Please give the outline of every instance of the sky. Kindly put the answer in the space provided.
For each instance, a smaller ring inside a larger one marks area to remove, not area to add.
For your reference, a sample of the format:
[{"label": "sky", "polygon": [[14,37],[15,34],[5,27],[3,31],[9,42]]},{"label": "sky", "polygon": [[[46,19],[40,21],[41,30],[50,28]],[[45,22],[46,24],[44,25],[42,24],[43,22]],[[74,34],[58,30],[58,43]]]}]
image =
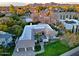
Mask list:
[{"label": "sky", "polygon": [[26,4],[31,3],[47,3],[52,2],[61,3],[65,3],[74,2],[78,3],[79,1],[79,0],[0,0],[0,4],[2,2],[19,2],[28,3]]},{"label": "sky", "polygon": [[51,2],[62,3],[69,3],[70,2],[71,3],[76,2],[74,3],[79,3],[79,0],[0,0],[0,4],[2,2],[19,2],[28,4],[31,3],[47,3]]}]

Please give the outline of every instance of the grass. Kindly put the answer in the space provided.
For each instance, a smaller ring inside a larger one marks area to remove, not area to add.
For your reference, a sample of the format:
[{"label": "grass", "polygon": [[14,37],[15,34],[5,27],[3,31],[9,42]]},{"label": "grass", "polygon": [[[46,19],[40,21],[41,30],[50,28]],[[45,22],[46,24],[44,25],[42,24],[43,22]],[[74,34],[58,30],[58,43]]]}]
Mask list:
[{"label": "grass", "polygon": [[9,48],[6,48],[5,50],[7,54],[5,54],[3,47],[0,47],[0,56],[11,56],[12,55],[14,50],[14,46],[13,46]]},{"label": "grass", "polygon": [[58,41],[54,43],[49,43],[46,45],[45,46],[45,52],[40,54],[37,54],[37,56],[57,56],[62,54],[71,49],[64,43],[60,41]]}]

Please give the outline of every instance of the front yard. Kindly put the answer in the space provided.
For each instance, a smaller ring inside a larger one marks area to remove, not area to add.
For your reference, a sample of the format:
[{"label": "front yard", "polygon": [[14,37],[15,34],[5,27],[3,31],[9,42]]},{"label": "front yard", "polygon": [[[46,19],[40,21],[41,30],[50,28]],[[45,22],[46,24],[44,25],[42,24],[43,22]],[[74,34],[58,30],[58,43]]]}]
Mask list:
[{"label": "front yard", "polygon": [[57,56],[62,54],[71,49],[67,46],[69,45],[67,45],[61,41],[57,40],[59,41],[57,41],[53,43],[48,43],[44,46],[45,50],[45,52],[40,54],[37,54],[37,56]]},{"label": "front yard", "polygon": [[0,56],[12,56],[14,50],[14,46],[8,48],[4,48],[0,46]]}]

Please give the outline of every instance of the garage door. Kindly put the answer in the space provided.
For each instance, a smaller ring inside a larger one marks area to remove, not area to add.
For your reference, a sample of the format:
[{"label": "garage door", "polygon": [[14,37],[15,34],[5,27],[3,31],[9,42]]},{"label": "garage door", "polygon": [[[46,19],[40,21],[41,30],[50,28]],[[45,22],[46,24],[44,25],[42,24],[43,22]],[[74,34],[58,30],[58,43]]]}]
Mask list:
[{"label": "garage door", "polygon": [[32,47],[28,47],[27,50],[28,51],[33,51]]},{"label": "garage door", "polygon": [[19,52],[25,52],[25,48],[19,48]]}]

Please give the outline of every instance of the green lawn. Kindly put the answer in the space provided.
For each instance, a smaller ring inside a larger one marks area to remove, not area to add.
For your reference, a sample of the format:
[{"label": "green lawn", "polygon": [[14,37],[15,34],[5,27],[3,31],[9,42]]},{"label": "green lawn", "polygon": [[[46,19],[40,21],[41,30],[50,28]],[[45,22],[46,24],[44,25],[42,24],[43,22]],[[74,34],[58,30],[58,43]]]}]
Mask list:
[{"label": "green lawn", "polygon": [[[3,49],[3,47],[0,47],[0,56],[11,56],[12,55],[14,50],[14,46],[9,48]],[[3,53],[7,53],[8,54],[5,54]],[[5,51],[6,52],[4,52],[4,51]]]},{"label": "green lawn", "polygon": [[71,49],[64,43],[60,41],[56,41],[55,43],[49,43],[46,45],[45,46],[45,52],[37,55],[38,56],[56,56],[60,55],[65,52]]}]

